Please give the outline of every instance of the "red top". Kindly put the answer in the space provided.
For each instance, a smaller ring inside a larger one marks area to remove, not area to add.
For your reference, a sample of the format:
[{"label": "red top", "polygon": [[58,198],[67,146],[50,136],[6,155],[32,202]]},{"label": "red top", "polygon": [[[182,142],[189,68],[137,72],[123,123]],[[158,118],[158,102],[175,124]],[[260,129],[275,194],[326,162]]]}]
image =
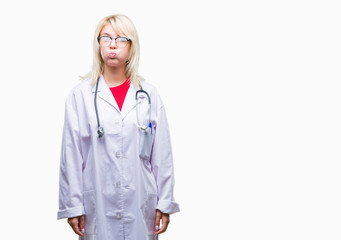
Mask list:
[{"label": "red top", "polygon": [[128,78],[124,83],[118,86],[110,88],[111,91],[115,99],[120,110],[121,111],[126,95],[128,90],[130,86],[130,82]]}]

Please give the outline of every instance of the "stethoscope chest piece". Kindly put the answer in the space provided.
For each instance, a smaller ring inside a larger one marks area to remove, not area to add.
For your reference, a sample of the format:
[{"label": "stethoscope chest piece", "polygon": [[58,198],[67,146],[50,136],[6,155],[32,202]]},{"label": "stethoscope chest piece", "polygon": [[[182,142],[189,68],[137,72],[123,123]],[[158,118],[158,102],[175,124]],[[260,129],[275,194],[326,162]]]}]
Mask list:
[{"label": "stethoscope chest piece", "polygon": [[103,127],[98,127],[98,129],[97,133],[99,138],[100,138],[104,135],[104,131]]}]

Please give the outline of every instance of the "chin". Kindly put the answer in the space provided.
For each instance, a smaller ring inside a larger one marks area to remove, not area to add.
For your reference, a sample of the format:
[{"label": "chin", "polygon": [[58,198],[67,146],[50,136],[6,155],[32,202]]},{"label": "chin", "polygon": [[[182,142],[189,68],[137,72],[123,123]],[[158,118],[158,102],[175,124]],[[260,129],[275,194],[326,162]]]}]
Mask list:
[{"label": "chin", "polygon": [[105,63],[108,67],[118,67],[125,66],[125,65],[124,63],[119,61],[116,59],[112,60],[110,60]]}]

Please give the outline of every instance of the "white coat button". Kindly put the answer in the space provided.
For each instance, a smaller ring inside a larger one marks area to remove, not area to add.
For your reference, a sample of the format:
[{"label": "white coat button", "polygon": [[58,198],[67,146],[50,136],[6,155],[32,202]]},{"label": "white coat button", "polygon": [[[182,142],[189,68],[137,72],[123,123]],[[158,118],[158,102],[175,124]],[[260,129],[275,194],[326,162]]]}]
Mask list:
[{"label": "white coat button", "polygon": [[116,188],[120,188],[121,187],[121,183],[119,182],[118,182],[115,184]]},{"label": "white coat button", "polygon": [[120,219],[121,217],[122,219],[122,215],[119,213],[117,213],[116,216],[116,218]]},{"label": "white coat button", "polygon": [[121,157],[121,152],[117,151],[119,152],[115,152],[117,153],[115,154],[117,158]]},{"label": "white coat button", "polygon": [[115,122],[117,125],[120,123],[120,120],[117,119]]}]

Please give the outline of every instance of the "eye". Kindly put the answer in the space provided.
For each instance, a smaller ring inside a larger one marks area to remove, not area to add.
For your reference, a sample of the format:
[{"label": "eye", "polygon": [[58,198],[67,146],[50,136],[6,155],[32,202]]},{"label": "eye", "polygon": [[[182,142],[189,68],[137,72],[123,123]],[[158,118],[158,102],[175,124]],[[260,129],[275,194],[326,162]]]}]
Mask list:
[{"label": "eye", "polygon": [[106,42],[110,42],[112,39],[111,37],[107,36],[101,36],[100,39],[101,37],[102,41]]},{"label": "eye", "polygon": [[119,37],[115,40],[118,42],[127,42],[128,40],[128,38],[124,37]]}]

